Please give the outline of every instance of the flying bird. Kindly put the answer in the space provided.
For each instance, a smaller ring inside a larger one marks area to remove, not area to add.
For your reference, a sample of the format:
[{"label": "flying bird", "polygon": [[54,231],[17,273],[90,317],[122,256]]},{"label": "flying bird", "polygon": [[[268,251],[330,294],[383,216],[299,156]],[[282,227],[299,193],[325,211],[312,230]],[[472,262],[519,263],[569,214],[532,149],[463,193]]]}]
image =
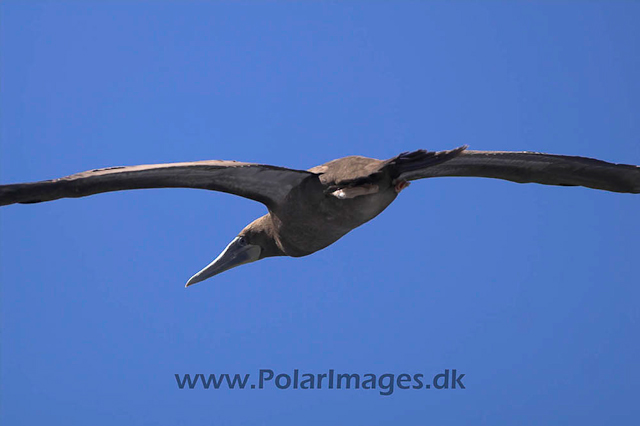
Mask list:
[{"label": "flying bird", "polygon": [[305,171],[274,166],[230,161],[204,161],[103,168],[45,181],[4,185],[0,186],[0,205],[37,203],[64,198],[82,197],[100,193],[133,189],[174,187],[206,189],[234,194],[263,203],[269,212],[250,223],[233,239],[216,259],[189,279],[186,286],[197,283],[237,266],[273,256],[299,257],[309,255],[330,245],[355,228],[373,219],[394,201],[398,194],[414,180],[426,178],[453,176],[496,178],[515,182],[565,186],[578,186],[623,193],[640,193],[640,166],[616,164],[590,158],[530,152],[474,151],[463,146],[452,150],[434,152],[422,150],[402,153],[388,160],[381,160],[359,156],[350,156],[333,160]]}]

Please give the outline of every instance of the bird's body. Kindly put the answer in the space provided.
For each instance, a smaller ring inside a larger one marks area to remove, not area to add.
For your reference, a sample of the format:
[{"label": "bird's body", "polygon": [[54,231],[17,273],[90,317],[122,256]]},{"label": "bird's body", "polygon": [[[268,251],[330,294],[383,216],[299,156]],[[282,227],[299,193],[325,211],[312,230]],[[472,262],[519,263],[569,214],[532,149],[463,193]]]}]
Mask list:
[{"label": "bird's body", "polygon": [[187,286],[196,283],[239,265],[272,256],[305,256],[329,246],[350,231],[374,218],[390,205],[410,180],[447,176],[471,176],[504,179],[521,183],[532,182],[550,185],[587,187],[616,192],[640,193],[640,166],[614,164],[595,159],[528,152],[466,151],[466,146],[447,151],[431,152],[421,150],[402,154],[387,160],[355,156],[340,158],[304,171],[273,166],[227,161],[206,161],[98,169],[48,181],[0,186],[0,205],[19,203],[34,203],[70,197],[81,197],[98,193],[131,189],[177,187],[207,189],[231,193],[262,202],[269,212],[246,226],[214,261],[190,279]]},{"label": "bird's body", "polygon": [[[340,161],[334,161],[309,169],[314,173],[318,173],[318,178],[306,179],[289,193],[286,202],[269,209],[269,213],[259,220],[270,222],[278,246],[284,255],[295,257],[308,255],[328,246],[350,231],[374,218],[393,202],[397,195],[389,175],[379,176],[373,182],[369,182],[347,189],[335,189],[346,175],[340,173]],[[361,164],[376,166],[383,162],[378,160],[361,157]],[[348,195],[343,198],[334,194],[337,190]],[[356,196],[348,196],[354,193],[367,192]],[[347,157],[340,160],[348,160],[353,157]]]},{"label": "bird's body", "polygon": [[324,197],[320,186],[316,180],[308,186],[310,190],[305,193],[294,194],[291,198],[291,203],[269,212],[266,216],[271,223],[277,245],[284,255],[295,257],[308,255],[326,247],[340,238],[353,229],[370,220],[386,208],[392,199],[383,204],[379,202],[389,198],[385,193],[371,194],[351,199],[341,200],[334,197]]}]

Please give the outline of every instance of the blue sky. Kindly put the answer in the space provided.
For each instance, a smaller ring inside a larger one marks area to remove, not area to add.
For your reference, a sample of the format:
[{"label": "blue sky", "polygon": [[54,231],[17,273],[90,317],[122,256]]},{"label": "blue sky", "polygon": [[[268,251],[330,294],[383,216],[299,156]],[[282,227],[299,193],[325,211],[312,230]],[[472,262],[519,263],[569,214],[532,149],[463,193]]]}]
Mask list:
[{"label": "blue sky", "polygon": [[[387,211],[328,248],[309,257],[269,259],[238,268],[185,290],[184,281],[212,260],[245,225],[265,212],[263,205],[231,195],[187,189],[134,191],[0,209],[0,423],[8,425],[59,424],[247,424],[312,425],[605,424],[635,424],[640,413],[637,402],[640,315],[638,278],[640,197],[585,189],[524,185],[483,179],[451,178],[414,182]],[[528,150],[595,157],[614,162],[640,164],[640,4],[636,2],[265,2],[3,2],[0,6],[0,182],[7,183],[48,179],[98,167],[212,159],[231,159],[305,169],[352,153],[384,159],[414,149],[447,149],[464,144],[480,150]],[[254,378],[262,368],[282,372],[403,373],[433,375],[452,368],[464,374],[465,389],[398,390],[386,397],[373,390],[179,389],[173,374],[248,373]]]}]

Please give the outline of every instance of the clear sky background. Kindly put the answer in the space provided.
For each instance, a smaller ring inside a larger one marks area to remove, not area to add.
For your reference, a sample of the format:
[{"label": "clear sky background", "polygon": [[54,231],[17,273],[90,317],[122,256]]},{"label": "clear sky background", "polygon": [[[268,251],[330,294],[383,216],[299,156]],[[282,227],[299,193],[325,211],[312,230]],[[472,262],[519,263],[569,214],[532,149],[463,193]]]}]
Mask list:
[{"label": "clear sky background", "polygon": [[[637,424],[640,346],[639,229],[640,196],[470,178],[448,178],[414,182],[387,211],[328,248],[309,257],[269,259],[238,268],[185,290],[185,280],[212,260],[245,225],[266,211],[261,204],[226,194],[184,189],[132,191],[0,209],[1,313],[0,423],[4,425],[71,424],[192,425],[296,425]],[[1,183],[42,180],[106,166],[228,158],[304,169],[353,153],[384,159],[414,149],[442,150],[465,144],[480,150],[528,150],[594,157],[614,162],[640,164],[640,2],[254,2],[61,2],[3,1],[0,5]],[[263,367],[279,373],[311,372],[436,374],[451,368],[465,374],[465,390],[397,390],[388,397],[371,390],[179,390],[174,373],[256,373]]]}]

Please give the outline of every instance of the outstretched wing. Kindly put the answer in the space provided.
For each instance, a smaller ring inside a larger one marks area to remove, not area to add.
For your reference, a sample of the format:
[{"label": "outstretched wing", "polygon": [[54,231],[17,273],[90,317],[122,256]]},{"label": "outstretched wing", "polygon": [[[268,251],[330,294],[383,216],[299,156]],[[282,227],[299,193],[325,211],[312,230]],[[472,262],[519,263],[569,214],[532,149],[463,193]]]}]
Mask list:
[{"label": "outstretched wing", "polygon": [[100,193],[134,189],[157,188],[195,188],[226,192],[261,202],[269,207],[275,206],[283,200],[292,188],[306,178],[315,175],[309,172],[273,166],[229,161],[205,161],[103,168],[84,172],[56,179],[37,182],[4,185],[0,186],[0,206],[16,203],[33,203],[56,200],[62,198],[76,198]]},{"label": "outstretched wing", "polygon": [[634,165],[616,164],[586,157],[558,155],[530,152],[475,151],[467,149],[448,161],[423,168],[402,173],[399,178],[406,180],[450,176],[480,177],[502,179],[520,183],[534,183],[564,186],[580,186],[609,191],[627,193],[640,193],[640,167]]}]

